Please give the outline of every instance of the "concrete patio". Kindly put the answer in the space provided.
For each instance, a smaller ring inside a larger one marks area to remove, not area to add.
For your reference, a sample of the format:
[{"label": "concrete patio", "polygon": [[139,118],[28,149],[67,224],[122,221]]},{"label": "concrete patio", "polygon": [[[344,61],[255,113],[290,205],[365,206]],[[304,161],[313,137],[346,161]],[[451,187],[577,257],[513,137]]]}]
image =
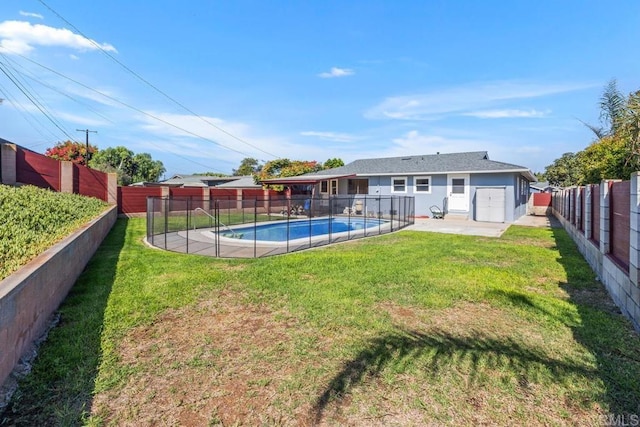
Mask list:
[{"label": "concrete patio", "polygon": [[511,224],[516,225],[538,227],[560,227],[559,223],[554,217],[525,215],[513,223],[501,223],[479,222],[471,220],[450,218],[440,219],[416,219],[415,224],[405,228],[405,230],[420,231],[425,231],[441,233],[479,236],[490,237],[499,237],[508,229]]}]

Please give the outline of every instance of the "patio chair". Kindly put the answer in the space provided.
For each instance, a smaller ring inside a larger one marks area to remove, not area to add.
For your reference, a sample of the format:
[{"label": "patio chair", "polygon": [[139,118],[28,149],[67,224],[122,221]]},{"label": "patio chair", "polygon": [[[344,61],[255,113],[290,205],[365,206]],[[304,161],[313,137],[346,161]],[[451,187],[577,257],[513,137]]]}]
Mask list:
[{"label": "patio chair", "polygon": [[430,208],[430,210],[432,214],[432,218],[435,219],[444,219],[444,212],[436,205],[432,205]]}]

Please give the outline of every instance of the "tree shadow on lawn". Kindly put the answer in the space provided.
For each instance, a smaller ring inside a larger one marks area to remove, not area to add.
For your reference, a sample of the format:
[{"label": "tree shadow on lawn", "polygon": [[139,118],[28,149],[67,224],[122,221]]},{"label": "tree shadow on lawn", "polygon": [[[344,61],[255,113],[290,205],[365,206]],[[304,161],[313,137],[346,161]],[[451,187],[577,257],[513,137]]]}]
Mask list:
[{"label": "tree shadow on lawn", "polygon": [[498,291],[501,297],[507,298],[515,305],[540,311],[571,328],[574,339],[588,350],[595,359],[597,368],[596,377],[602,381],[606,390],[600,401],[606,411],[622,420],[626,420],[631,415],[636,416],[640,414],[640,339],[629,320],[623,317],[602,283],[595,280],[595,274],[581,254],[567,232],[561,228],[553,228],[553,234],[560,256],[557,260],[566,272],[567,282],[558,285],[569,294],[569,302],[575,306],[578,316],[570,316],[545,305],[540,301],[525,293],[514,291]]},{"label": "tree shadow on lawn", "polygon": [[425,361],[419,366],[434,378],[456,366],[467,366],[470,371],[469,381],[471,384],[482,381],[477,377],[481,370],[506,369],[517,374],[519,386],[526,388],[529,381],[535,381],[541,367],[549,371],[551,375],[561,381],[575,375],[596,379],[597,373],[580,364],[574,364],[565,360],[551,358],[543,351],[529,347],[509,338],[495,338],[476,333],[471,336],[457,336],[441,330],[437,330],[427,333],[403,329],[370,340],[363,350],[351,360],[347,361],[315,402],[310,415],[316,425],[320,423],[329,404],[342,399],[348,394],[349,390],[370,378],[376,377],[389,365],[403,365],[419,359]]},{"label": "tree shadow on lawn", "polygon": [[47,340],[41,347],[30,374],[21,382],[9,405],[0,416],[0,425],[81,425],[91,411],[94,385],[101,356],[101,335],[103,327],[104,314],[115,278],[120,251],[124,245],[128,219],[119,219],[98,249],[60,307],[60,322],[49,334]]}]

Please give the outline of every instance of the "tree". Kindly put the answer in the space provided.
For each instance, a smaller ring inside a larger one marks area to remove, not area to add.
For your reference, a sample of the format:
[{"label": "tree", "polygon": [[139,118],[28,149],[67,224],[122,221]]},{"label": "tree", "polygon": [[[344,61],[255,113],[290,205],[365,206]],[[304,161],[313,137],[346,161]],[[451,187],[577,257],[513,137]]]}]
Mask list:
[{"label": "tree", "polygon": [[[75,142],[67,140],[63,142],[59,142],[53,147],[46,149],[45,155],[59,160],[70,161],[74,163],[87,166],[87,147],[84,143]],[[89,153],[89,158],[98,151],[97,147],[89,144],[88,155]]]},{"label": "tree", "polygon": [[90,166],[96,169],[106,172],[114,172],[118,174],[118,185],[128,185],[134,182],[144,181],[145,182],[156,182],[165,170],[161,161],[154,161],[148,153],[135,154],[130,150],[123,146],[119,146],[114,148],[108,148],[100,151],[90,160]]},{"label": "tree", "polygon": [[640,168],[640,90],[630,94],[626,101],[626,107],[623,112],[618,134],[622,138],[627,141],[628,149],[627,165],[632,170],[637,172]]},{"label": "tree", "polygon": [[577,154],[572,153],[564,153],[561,157],[545,168],[545,176],[551,185],[566,187],[578,184],[582,176],[582,172],[580,166]]},{"label": "tree", "polygon": [[[257,182],[265,179],[297,176],[307,173],[316,172],[321,170],[324,168],[316,161],[293,161],[286,159],[278,159],[265,163],[260,172],[253,177]],[[283,191],[283,185],[273,185],[269,187],[277,191]]]},{"label": "tree", "polygon": [[339,158],[331,158],[324,162],[323,167],[325,169],[330,169],[340,167],[345,165],[343,160]]},{"label": "tree", "polygon": [[262,168],[258,160],[254,158],[244,158],[241,162],[239,168],[232,171],[233,176],[243,176],[252,175],[259,172]]},{"label": "tree", "polygon": [[577,184],[599,183],[604,179],[628,179],[633,171],[628,161],[628,149],[623,139],[613,136],[607,136],[589,145],[585,150],[577,153],[577,160],[581,172]]},{"label": "tree", "polygon": [[588,124],[584,122],[581,122],[590,129],[595,135],[599,139],[616,134],[622,122],[625,104],[626,102],[625,97],[621,94],[617,88],[617,81],[612,78],[605,88],[599,102],[600,112],[600,120],[606,127]]},{"label": "tree", "polygon": [[146,182],[157,182],[160,177],[166,170],[162,162],[153,160],[150,154],[146,153],[139,153],[134,156],[133,161],[134,167],[133,182],[145,181]]},{"label": "tree", "polygon": [[546,169],[545,176],[552,184],[565,186],[597,183],[604,179],[629,179],[631,173],[640,169],[640,90],[630,94],[626,97],[620,93],[613,78],[605,88],[599,102],[600,112],[600,121],[604,126],[597,127],[583,123],[593,131],[597,139],[585,149],[575,154],[571,153],[566,153]]},{"label": "tree", "polygon": [[209,172],[195,173],[193,174],[195,175],[202,176],[221,177],[227,177],[230,175],[218,172],[211,172],[207,171]]}]

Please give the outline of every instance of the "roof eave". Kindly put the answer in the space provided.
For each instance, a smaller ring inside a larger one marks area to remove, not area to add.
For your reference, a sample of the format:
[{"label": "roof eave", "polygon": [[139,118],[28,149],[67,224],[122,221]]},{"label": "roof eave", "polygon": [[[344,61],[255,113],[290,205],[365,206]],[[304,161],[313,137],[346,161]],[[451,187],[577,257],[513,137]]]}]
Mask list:
[{"label": "roof eave", "polygon": [[528,178],[532,181],[537,181],[529,169],[504,169],[502,170],[464,170],[442,171],[421,171],[399,172],[371,173],[357,173],[356,176],[392,176],[415,175],[462,174],[476,174],[499,173],[520,173]]},{"label": "roof eave", "polygon": [[337,175],[320,175],[304,176],[300,176],[281,178],[276,178],[261,180],[259,181],[263,184],[270,185],[302,184],[315,184],[319,182],[324,181],[336,179],[347,178],[356,176],[356,174],[341,174]]}]

